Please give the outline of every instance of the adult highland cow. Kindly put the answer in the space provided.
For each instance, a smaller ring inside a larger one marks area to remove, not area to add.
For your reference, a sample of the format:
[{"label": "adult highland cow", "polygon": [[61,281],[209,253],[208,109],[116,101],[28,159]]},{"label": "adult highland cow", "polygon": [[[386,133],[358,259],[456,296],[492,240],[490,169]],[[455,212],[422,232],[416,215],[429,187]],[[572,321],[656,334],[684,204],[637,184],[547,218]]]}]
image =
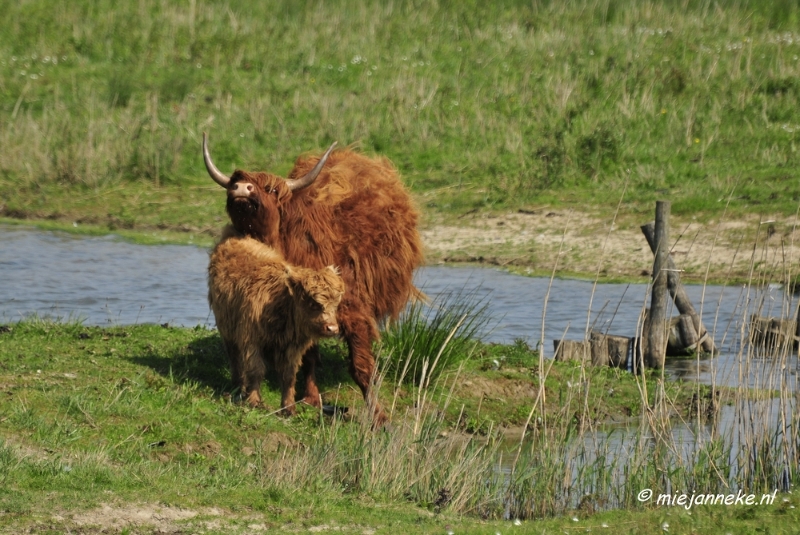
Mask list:
[{"label": "adult highland cow", "polygon": [[272,248],[250,237],[239,236],[227,229],[222,239],[212,251],[208,271],[209,299],[229,360],[233,382],[238,387],[244,399],[253,407],[261,404],[260,388],[268,364],[276,371],[281,384],[282,395],[281,406],[285,414],[295,414],[295,391],[296,375],[305,352],[321,338],[337,335],[339,331],[336,315],[336,309],[344,293],[344,284],[333,265],[320,270],[291,266]]},{"label": "adult highland cow", "polygon": [[[290,263],[315,269],[330,265],[339,266],[346,289],[337,314],[341,332],[349,347],[349,371],[368,403],[373,403],[375,424],[382,425],[387,418],[375,399],[371,399],[371,383],[375,367],[372,345],[378,338],[378,322],[388,317],[396,318],[410,299],[422,295],[412,284],[413,270],[423,262],[421,239],[417,230],[418,213],[391,163],[386,158],[370,158],[348,149],[333,151],[336,142],[321,156],[299,157],[287,179],[268,173],[237,170],[229,177],[220,172],[212,162],[204,133],[203,142],[204,163],[212,179],[227,190],[227,211],[236,230],[276,248]],[[306,376],[305,402],[319,408],[321,404],[314,374],[319,355],[316,345],[302,360]]]}]

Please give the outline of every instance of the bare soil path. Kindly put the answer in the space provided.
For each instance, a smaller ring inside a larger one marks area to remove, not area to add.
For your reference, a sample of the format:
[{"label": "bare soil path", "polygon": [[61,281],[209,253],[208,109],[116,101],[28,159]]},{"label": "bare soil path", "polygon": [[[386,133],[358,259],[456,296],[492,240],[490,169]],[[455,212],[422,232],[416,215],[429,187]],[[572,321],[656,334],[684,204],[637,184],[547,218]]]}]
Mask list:
[{"label": "bare soil path", "polygon": [[[619,218],[614,222],[589,213],[545,209],[539,210],[522,210],[512,213],[490,214],[467,214],[458,218],[429,217],[423,226],[422,232],[429,264],[463,262],[505,266],[517,271],[548,274],[556,267],[557,275],[592,277],[599,272],[601,278],[646,279],[651,273],[653,256],[639,227],[650,220],[646,216],[628,216]],[[754,215],[743,219],[698,221],[692,218],[671,217],[670,234],[673,259],[688,281],[701,282],[707,277],[712,281],[753,280],[785,281],[796,275],[800,250],[800,233],[795,218],[758,216]]]}]

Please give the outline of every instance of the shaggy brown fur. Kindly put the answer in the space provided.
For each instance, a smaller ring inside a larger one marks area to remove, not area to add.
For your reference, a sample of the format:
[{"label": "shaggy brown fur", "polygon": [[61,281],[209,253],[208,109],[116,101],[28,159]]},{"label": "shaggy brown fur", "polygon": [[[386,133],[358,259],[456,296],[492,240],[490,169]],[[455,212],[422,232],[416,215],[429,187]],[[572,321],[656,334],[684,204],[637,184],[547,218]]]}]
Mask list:
[{"label": "shaggy brown fur", "polygon": [[[289,262],[315,269],[332,264],[340,267],[347,288],[338,312],[342,333],[349,345],[350,373],[361,389],[365,400],[369,400],[370,386],[375,366],[372,344],[378,337],[378,322],[388,317],[396,318],[410,298],[423,295],[412,284],[413,270],[423,263],[422,245],[417,229],[418,213],[392,164],[384,158],[369,158],[349,149],[332,152],[314,184],[291,192],[283,178],[271,174],[235,171],[227,187],[228,195],[227,210],[237,231],[255,238],[278,249]],[[319,358],[315,347],[302,361],[307,378],[305,401],[319,407],[319,394],[314,378],[314,368]],[[300,157],[288,178],[300,178],[315,166],[320,157]],[[376,424],[381,424],[387,419],[375,400]]]},{"label": "shaggy brown fur", "polygon": [[261,405],[260,386],[265,374],[265,364],[270,363],[277,372],[281,384],[283,413],[295,414],[295,381],[302,357],[319,338],[339,334],[336,311],[344,292],[344,283],[336,270],[330,266],[319,270],[288,265],[277,251],[256,240],[227,231],[222,240],[212,251],[208,271],[209,301],[228,355],[233,381],[251,406]]}]

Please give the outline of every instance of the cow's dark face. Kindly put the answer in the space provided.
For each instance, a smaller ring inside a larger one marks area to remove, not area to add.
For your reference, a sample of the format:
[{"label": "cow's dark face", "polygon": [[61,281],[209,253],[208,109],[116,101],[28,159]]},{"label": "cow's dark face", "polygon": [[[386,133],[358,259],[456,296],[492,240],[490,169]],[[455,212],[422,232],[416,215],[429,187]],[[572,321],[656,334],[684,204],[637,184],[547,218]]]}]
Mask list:
[{"label": "cow's dark face", "polygon": [[226,209],[237,232],[263,240],[273,245],[277,237],[280,225],[280,209],[283,204],[290,201],[292,193],[286,185],[285,180],[280,177],[265,173],[250,173],[236,170],[227,186],[227,198]]},{"label": "cow's dark face", "polygon": [[290,200],[293,192],[299,191],[313,184],[337,143],[335,141],[320,158],[315,166],[301,177],[286,179],[267,173],[251,173],[237,170],[230,178],[221,172],[212,162],[207,143],[207,137],[204,132],[202,146],[204,162],[210,177],[227,191],[227,210],[235,228],[239,233],[251,236],[273,246],[277,245],[279,235],[280,217],[280,207]]}]

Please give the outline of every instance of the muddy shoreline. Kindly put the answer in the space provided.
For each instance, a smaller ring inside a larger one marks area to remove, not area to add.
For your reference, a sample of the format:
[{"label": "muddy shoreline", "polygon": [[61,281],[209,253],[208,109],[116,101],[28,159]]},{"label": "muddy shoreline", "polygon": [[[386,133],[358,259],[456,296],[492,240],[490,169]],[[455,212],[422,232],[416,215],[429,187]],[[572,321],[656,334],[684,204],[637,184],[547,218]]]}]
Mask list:
[{"label": "muddy shoreline", "polygon": [[[424,244],[427,264],[482,265],[496,266],[519,274],[610,281],[648,281],[652,267],[652,255],[640,229],[650,216],[630,215],[611,219],[587,212],[542,208],[493,213],[472,211],[461,215],[425,214],[420,229]],[[745,219],[700,221],[694,218],[672,217],[671,224],[672,257],[687,283],[786,282],[794,276],[791,267],[800,263],[800,231],[794,218],[755,215]],[[116,234],[128,240],[148,244],[163,243],[208,246],[214,242],[221,226],[122,224],[114,219],[78,218],[64,214],[13,213],[0,211],[0,224],[22,225],[81,234]]]}]

